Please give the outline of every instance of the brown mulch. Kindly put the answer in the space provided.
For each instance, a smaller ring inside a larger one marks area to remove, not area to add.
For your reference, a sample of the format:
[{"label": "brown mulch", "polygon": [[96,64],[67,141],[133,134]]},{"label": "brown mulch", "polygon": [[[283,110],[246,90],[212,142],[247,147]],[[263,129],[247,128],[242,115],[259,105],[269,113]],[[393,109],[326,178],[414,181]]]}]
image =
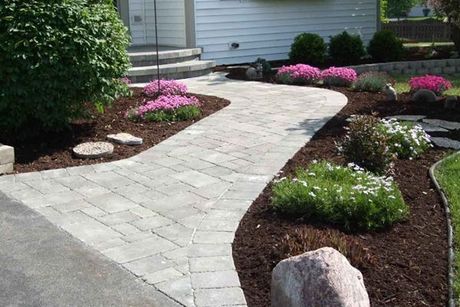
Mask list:
[{"label": "brown mulch", "polygon": [[[442,203],[428,176],[429,167],[445,155],[446,151],[438,149],[431,149],[418,159],[397,161],[394,176],[410,209],[410,215],[407,220],[383,231],[367,233],[346,233],[338,231],[341,237],[356,241],[366,248],[372,260],[359,267],[363,274],[372,306],[445,306],[447,301],[447,242],[445,214]],[[307,229],[325,232],[332,227],[325,225],[320,225],[307,221],[291,219],[276,214],[270,207],[271,185],[269,185],[252,205],[240,224],[233,247],[233,255],[245,295],[249,306],[270,306],[270,291],[271,271],[278,262],[284,258],[279,251],[283,248],[280,242],[289,234],[292,238],[298,230]],[[394,103],[383,102],[384,96],[380,94],[358,93],[343,89],[335,89],[345,94],[349,99],[349,103],[315,135],[313,139],[292,158],[283,169],[283,176],[291,174],[298,167],[305,167],[314,159],[320,160],[325,159],[339,163],[345,162],[337,155],[335,142],[343,138],[345,121],[352,114],[374,114],[381,117],[398,114],[425,114],[432,118],[460,121],[460,112],[445,111],[441,105],[418,106],[410,102],[407,95],[402,96],[402,102]]]},{"label": "brown mulch", "polygon": [[[90,118],[83,120],[79,120],[72,123],[70,129],[56,134],[44,134],[40,137],[27,140],[16,140],[12,135],[0,135],[0,143],[11,145],[15,147],[16,162],[15,167],[15,172],[19,173],[44,170],[99,163],[118,160],[133,156],[157,144],[191,125],[202,118],[206,117],[229,105],[230,101],[217,97],[192,94],[198,98],[202,104],[202,115],[200,119],[177,122],[162,122],[158,123],[150,122],[135,123],[125,118],[125,112],[145,100],[141,89],[135,88],[131,97],[121,98],[114,102],[112,107],[106,109],[103,114],[97,112],[92,105],[88,105]],[[98,159],[78,159],[72,156],[72,148],[82,142],[95,141],[105,141],[107,134],[126,132],[143,139],[143,145],[136,146],[116,145],[112,156]]]}]

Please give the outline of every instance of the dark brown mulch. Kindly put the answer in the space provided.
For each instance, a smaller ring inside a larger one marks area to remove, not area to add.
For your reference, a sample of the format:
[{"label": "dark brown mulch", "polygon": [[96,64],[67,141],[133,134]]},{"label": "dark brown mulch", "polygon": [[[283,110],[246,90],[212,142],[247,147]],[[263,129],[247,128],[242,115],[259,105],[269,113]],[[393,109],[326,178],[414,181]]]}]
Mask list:
[{"label": "dark brown mulch", "polygon": [[[447,243],[445,215],[441,201],[428,176],[429,167],[445,155],[446,151],[432,148],[420,158],[412,161],[406,160],[397,161],[394,175],[407,203],[410,207],[410,215],[407,220],[383,231],[370,233],[339,233],[342,237],[358,241],[360,245],[366,247],[373,261],[359,267],[364,276],[366,286],[373,306],[445,306],[447,299]],[[271,272],[275,265],[283,258],[279,251],[281,239],[288,235],[293,236],[298,229],[313,229],[324,231],[331,228],[326,225],[319,225],[306,221],[289,219],[278,215],[270,208],[271,186],[269,185],[252,205],[240,224],[233,247],[233,255],[245,295],[249,306],[270,306],[270,290]],[[382,94],[358,93],[336,88],[349,98],[348,105],[322,128],[306,146],[299,151],[283,168],[283,176],[291,174],[296,168],[307,165],[314,159],[325,159],[339,163],[343,163],[342,159],[337,155],[334,142],[340,140],[344,133],[345,119],[353,114],[368,114],[375,113],[378,117],[397,114],[426,114],[430,117],[451,120],[460,120],[460,112],[444,111],[441,106],[418,106],[408,101],[408,95],[402,95],[403,102],[395,103],[383,102]]]},{"label": "dark brown mulch", "polygon": [[[29,140],[17,140],[10,136],[0,135],[0,143],[11,145],[15,147],[16,160],[15,167],[15,172],[19,173],[52,169],[82,165],[94,164],[127,158],[137,154],[157,144],[189,126],[198,120],[208,116],[229,105],[230,101],[217,97],[191,94],[198,97],[202,104],[202,115],[200,119],[169,123],[165,122],[159,123],[148,122],[136,123],[126,119],[124,115],[126,111],[142,102],[145,98],[142,94],[141,89],[133,89],[133,97],[124,97],[114,102],[112,107],[106,109],[103,114],[99,113],[90,104],[90,119],[76,121],[71,125],[71,129],[55,134],[44,134],[40,137]],[[135,146],[116,145],[112,156],[103,158],[86,160],[73,157],[72,148],[82,142],[95,141],[105,141],[107,134],[126,132],[144,139],[143,145]]]}]

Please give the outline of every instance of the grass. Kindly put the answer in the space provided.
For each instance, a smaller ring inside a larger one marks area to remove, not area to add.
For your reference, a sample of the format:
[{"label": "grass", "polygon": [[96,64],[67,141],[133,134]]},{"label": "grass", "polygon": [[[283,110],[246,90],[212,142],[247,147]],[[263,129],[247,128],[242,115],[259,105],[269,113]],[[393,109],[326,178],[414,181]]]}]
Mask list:
[{"label": "grass", "polygon": [[449,201],[451,212],[452,223],[454,230],[454,244],[456,257],[455,258],[455,267],[454,288],[456,295],[456,301],[458,301],[460,292],[460,277],[458,273],[460,266],[460,257],[458,257],[460,250],[460,183],[459,179],[460,171],[460,155],[456,154],[448,158],[440,165],[436,171],[436,176]]},{"label": "grass", "polygon": [[[395,88],[399,94],[400,93],[409,92],[410,88],[408,83],[409,79],[413,76],[407,75],[392,75],[392,78],[396,81]],[[447,91],[446,91],[444,95],[447,95],[460,96],[460,75],[444,75],[444,77],[450,81],[452,82],[453,88]]]}]

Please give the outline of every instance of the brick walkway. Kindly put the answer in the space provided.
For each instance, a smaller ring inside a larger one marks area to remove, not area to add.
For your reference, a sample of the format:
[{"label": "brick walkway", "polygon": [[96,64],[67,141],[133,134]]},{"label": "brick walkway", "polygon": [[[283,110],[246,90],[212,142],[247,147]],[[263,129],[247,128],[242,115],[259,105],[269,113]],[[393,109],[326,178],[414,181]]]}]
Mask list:
[{"label": "brick walkway", "polygon": [[219,96],[231,100],[231,105],[135,157],[111,163],[0,177],[0,191],[38,211],[55,224],[108,257],[157,289],[185,306],[211,306],[246,305],[232,257],[231,244],[239,222],[252,202],[289,159],[333,116],[347,103],[344,95],[323,89],[226,80],[220,73],[185,81],[192,92]]}]

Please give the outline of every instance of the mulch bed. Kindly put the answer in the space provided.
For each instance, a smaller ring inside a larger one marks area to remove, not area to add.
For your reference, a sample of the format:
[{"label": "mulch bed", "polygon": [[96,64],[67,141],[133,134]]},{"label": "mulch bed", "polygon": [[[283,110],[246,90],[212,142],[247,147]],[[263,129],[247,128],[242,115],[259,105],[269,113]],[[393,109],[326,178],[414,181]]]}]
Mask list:
[{"label": "mulch bed", "polygon": [[[112,107],[106,109],[103,114],[97,112],[92,104],[87,106],[90,110],[88,119],[75,121],[71,125],[70,129],[54,134],[46,134],[27,140],[18,140],[10,135],[0,135],[0,143],[7,144],[15,147],[16,162],[14,172],[19,173],[101,163],[123,159],[133,156],[157,144],[189,126],[202,118],[206,117],[227,106],[231,102],[221,98],[210,96],[191,94],[197,97],[202,103],[202,115],[200,119],[177,122],[162,122],[158,123],[150,122],[135,123],[125,118],[125,112],[145,100],[141,89],[135,88],[131,97],[121,98],[114,102]],[[143,145],[135,146],[115,145],[114,153],[109,157],[94,159],[80,159],[73,157],[72,148],[82,142],[95,141],[105,141],[107,134],[126,132],[143,139]]]},{"label": "mulch bed", "polygon": [[[363,274],[372,306],[445,306],[447,301],[447,242],[445,214],[440,197],[434,189],[428,175],[429,167],[446,155],[447,150],[431,149],[420,158],[415,160],[400,160],[396,162],[394,176],[410,209],[410,215],[407,220],[383,231],[367,233],[346,233],[336,230],[342,238],[355,241],[366,248],[370,261],[363,263],[359,268]],[[307,229],[324,232],[333,227],[299,219],[290,219],[277,214],[270,208],[271,183],[252,205],[240,223],[233,246],[233,255],[245,295],[249,306],[270,306],[270,293],[271,271],[278,262],[288,257],[279,251],[284,249],[280,242],[288,235],[293,237],[298,230]],[[343,93],[349,98],[349,103],[314,136],[312,140],[291,159],[283,169],[283,176],[292,174],[297,167],[306,167],[313,159],[320,160],[324,159],[338,163],[344,163],[343,158],[337,155],[335,143],[345,135],[346,118],[353,114],[374,114],[380,117],[399,114],[424,114],[431,118],[460,121],[460,112],[444,111],[442,104],[435,106],[420,106],[410,102],[408,95],[401,95],[401,102],[395,103],[384,102],[384,95],[354,92],[345,89],[333,88]]]}]

